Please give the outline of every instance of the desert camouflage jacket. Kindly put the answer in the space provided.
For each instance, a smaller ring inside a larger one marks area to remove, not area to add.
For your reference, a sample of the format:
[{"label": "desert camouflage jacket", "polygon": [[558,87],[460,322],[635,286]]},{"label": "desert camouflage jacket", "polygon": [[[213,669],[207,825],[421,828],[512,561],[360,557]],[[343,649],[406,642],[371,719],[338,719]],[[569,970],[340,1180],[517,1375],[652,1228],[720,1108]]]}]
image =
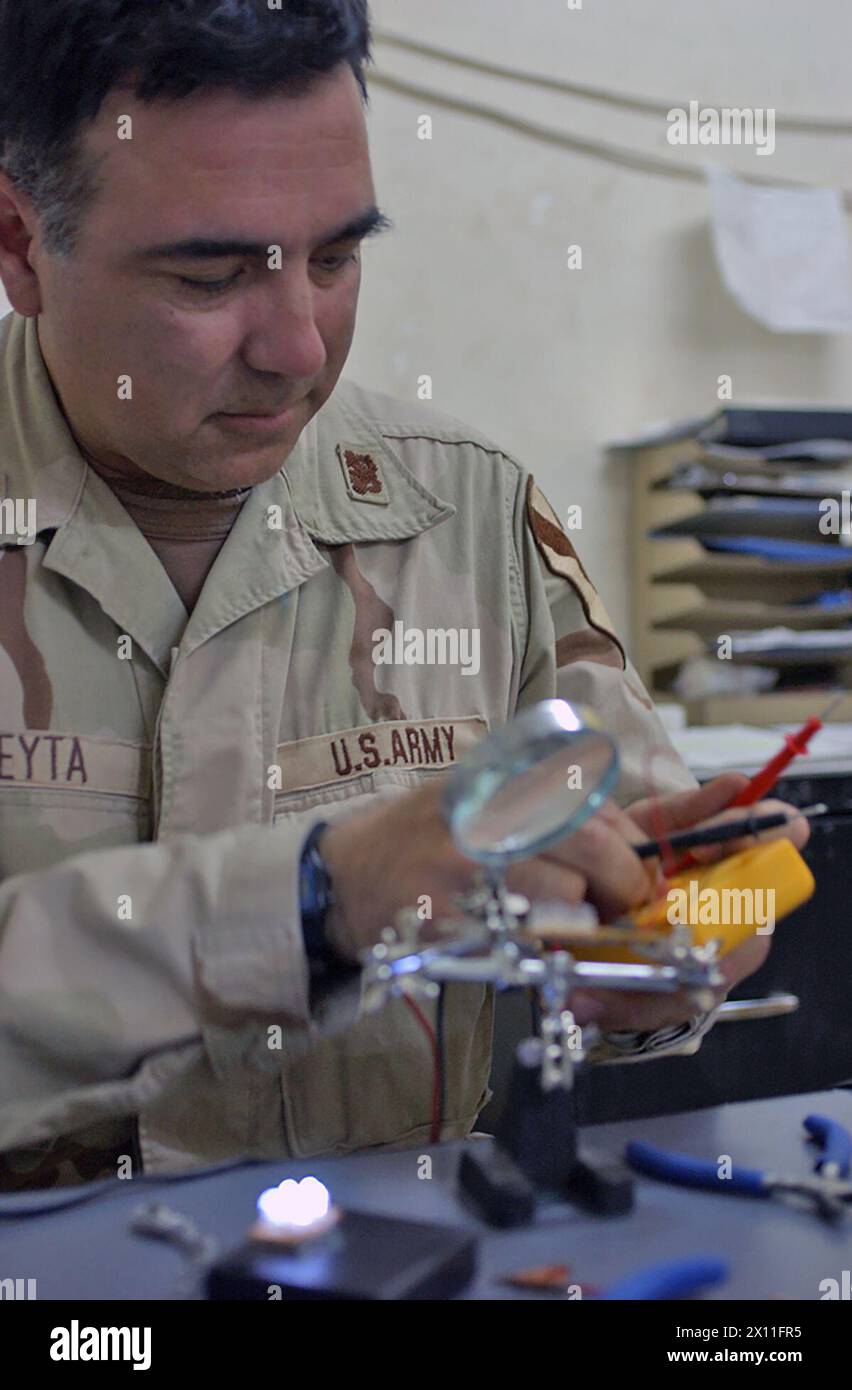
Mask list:
[{"label": "desert camouflage jacket", "polygon": [[[525,706],[556,694],[592,707],[622,745],[621,801],[644,795],[650,756],[659,790],[691,786],[555,513],[522,465],[481,435],[434,411],[340,382],[277,474],[250,494],[190,617],[156,556],[115,496],[78,453],[41,356],[35,322],[12,314],[0,326],[0,496],[5,502],[0,574],[0,1187],[78,1180],[130,1165],[163,1170],[236,1154],[296,1156],[426,1140],[429,1130],[432,1058],[416,1021],[399,1000],[379,1014],[355,1014],[343,1029],[312,1013],[298,902],[298,861],[310,825],[407,791],[450,768],[470,745]],[[493,1001],[483,987],[447,989],[445,1139],[468,1134],[488,1094]],[[430,633],[459,632],[458,648],[442,652]]]}]

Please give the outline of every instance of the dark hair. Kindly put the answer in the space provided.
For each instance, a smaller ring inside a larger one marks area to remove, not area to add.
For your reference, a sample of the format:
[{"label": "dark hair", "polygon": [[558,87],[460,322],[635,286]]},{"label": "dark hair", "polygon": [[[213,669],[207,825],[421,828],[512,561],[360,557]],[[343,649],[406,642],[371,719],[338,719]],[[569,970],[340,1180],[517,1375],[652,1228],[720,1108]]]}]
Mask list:
[{"label": "dark hair", "polygon": [[79,145],[83,125],[94,120],[110,90],[125,84],[139,100],[179,99],[201,89],[228,88],[253,96],[304,92],[316,78],[346,61],[353,70],[366,105],[365,65],[371,60],[368,0],[0,0],[0,165],[12,181],[29,195],[43,220],[46,248],[63,256],[73,251],[80,216],[97,189],[97,165],[84,157]]}]

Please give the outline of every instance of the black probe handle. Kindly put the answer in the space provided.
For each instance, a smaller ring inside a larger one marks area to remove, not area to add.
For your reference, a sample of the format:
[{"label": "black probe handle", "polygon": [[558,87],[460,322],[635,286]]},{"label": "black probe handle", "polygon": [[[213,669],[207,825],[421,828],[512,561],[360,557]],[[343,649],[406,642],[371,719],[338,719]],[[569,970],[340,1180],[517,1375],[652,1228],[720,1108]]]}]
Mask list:
[{"label": "black probe handle", "polygon": [[635,852],[642,859],[661,856],[664,844],[673,851],[685,850],[702,845],[714,844],[750,835],[786,824],[792,818],[785,812],[777,812],[760,817],[750,816],[740,821],[734,821],[714,827],[688,830],[673,834],[664,841],[654,840],[633,846]]}]

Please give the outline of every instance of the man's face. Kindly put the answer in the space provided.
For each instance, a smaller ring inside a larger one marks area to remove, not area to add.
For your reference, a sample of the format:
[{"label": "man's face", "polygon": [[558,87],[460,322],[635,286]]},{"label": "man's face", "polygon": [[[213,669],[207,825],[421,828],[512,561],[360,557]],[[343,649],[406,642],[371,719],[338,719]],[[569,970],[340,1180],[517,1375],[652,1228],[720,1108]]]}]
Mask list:
[{"label": "man's face", "polygon": [[[344,64],[299,97],[250,99],[228,92],[199,93],[185,100],[142,105],[120,90],[112,93],[84,138],[88,152],[104,159],[99,173],[103,187],[82,217],[77,248],[70,259],[49,255],[37,231],[27,257],[39,280],[39,335],[42,351],[76,438],[91,457],[193,489],[217,491],[262,482],[279,470],[304,427],[333,391],[352,343],[360,281],[359,222],[376,216],[365,124],[357,82]],[[122,117],[132,117],[132,139],[118,139]],[[281,247],[280,268],[270,268],[269,250]],[[251,243],[255,253],[227,249],[227,243]],[[158,249],[196,242],[178,253]],[[210,243],[225,243],[212,257]]]}]

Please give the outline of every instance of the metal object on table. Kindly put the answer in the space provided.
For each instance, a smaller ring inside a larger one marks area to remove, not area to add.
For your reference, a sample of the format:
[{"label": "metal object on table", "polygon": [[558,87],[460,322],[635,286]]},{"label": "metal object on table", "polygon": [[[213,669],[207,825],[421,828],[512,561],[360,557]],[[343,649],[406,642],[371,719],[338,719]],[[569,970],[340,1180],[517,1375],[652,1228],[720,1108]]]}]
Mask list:
[{"label": "metal object on table", "polygon": [[[471,890],[454,900],[459,915],[436,924],[422,919],[417,909],[406,909],[365,958],[362,1000],[368,1010],[381,1008],[393,994],[433,1000],[444,984],[469,982],[535,990],[540,1005],[538,1037],[527,1039],[517,1050],[510,1100],[498,1135],[503,1151],[499,1164],[472,1153],[462,1168],[462,1183],[484,1210],[501,1211],[501,1182],[505,1188],[504,1216],[520,1219],[530,1204],[522,1199],[524,1178],[540,1188],[554,1189],[603,1213],[629,1210],[632,1178],[619,1160],[589,1161],[578,1154],[573,1096],[574,1072],[596,1030],[588,1027],[583,1037],[569,1007],[576,988],[672,992],[688,988],[700,998],[722,982],[716,941],[697,947],[687,927],[663,935],[617,924],[602,931],[620,944],[629,943],[641,959],[630,962],[579,960],[565,947],[598,942],[602,929],[591,905],[534,904],[505,887],[510,864],[535,855],[579,828],[605,801],[618,778],[618,754],[613,740],[597,727],[594,716],[559,700],[548,700],[527,710],[481,743],[452,772],[442,801],[456,848],[481,866]],[[546,939],[556,921],[558,944]],[[503,1160],[508,1156],[517,1165],[513,1173]]]},{"label": "metal object on table", "polygon": [[216,1238],[203,1233],[192,1218],[157,1201],[134,1209],[131,1220],[131,1230],[136,1234],[170,1244],[187,1260],[187,1266],[173,1289],[172,1297],[189,1299],[197,1297],[200,1284],[218,1255],[219,1243]]},{"label": "metal object on table", "polygon": [[716,1022],[734,1022],[756,1020],[783,1016],[797,1011],[801,1003],[796,995],[778,992],[758,999],[727,1000],[718,1008]]}]

